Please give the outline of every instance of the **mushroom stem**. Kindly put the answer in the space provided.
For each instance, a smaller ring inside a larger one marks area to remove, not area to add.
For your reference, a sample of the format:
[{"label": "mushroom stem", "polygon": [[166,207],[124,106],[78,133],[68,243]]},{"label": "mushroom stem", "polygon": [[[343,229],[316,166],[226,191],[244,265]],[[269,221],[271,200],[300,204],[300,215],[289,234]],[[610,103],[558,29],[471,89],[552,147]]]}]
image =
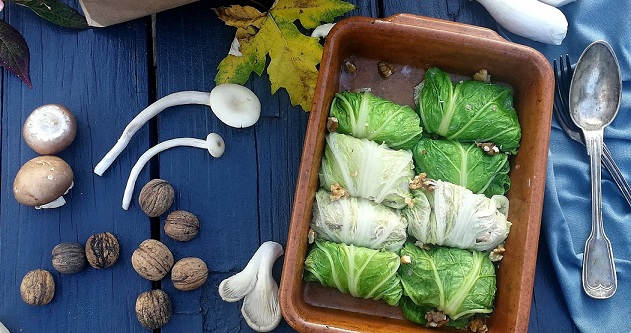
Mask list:
[{"label": "mushroom stem", "polygon": [[223,153],[224,147],[225,147],[223,139],[217,133],[210,133],[205,140],[194,138],[177,138],[168,140],[160,143],[149,149],[144,153],[140,157],[132,169],[126,185],[123,198],[122,207],[126,211],[129,207],[130,203],[136,181],[140,172],[151,158],[161,152],[168,149],[179,146],[186,146],[207,149],[213,157],[220,157]]},{"label": "mushroom stem", "polygon": [[95,167],[94,172],[100,176],[107,170],[128,144],[133,136],[147,121],[155,116],[165,109],[172,106],[188,104],[192,104],[209,105],[209,99],[210,93],[197,91],[184,91],[170,94],[156,101],[140,112],[126,127],[117,142]]}]

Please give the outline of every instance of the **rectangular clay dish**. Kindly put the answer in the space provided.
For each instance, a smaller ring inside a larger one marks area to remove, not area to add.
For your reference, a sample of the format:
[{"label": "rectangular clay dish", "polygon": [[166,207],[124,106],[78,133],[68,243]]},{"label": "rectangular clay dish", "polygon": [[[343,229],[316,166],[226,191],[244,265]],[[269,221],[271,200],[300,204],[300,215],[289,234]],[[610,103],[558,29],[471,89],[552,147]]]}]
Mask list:
[{"label": "rectangular clay dish", "polygon": [[[420,81],[414,74],[434,65],[452,74],[470,77],[481,69],[488,69],[493,81],[508,84],[514,88],[514,106],[517,111],[523,134],[519,153],[511,159],[511,188],[507,195],[510,201],[509,219],[513,224],[506,245],[506,254],[499,266],[495,310],[487,322],[490,332],[527,332],[532,293],[542,209],[553,96],[554,78],[549,62],[536,50],[506,41],[491,30],[459,23],[404,14],[383,19],[356,17],[343,20],[334,27],[327,38],[305,140],[287,243],[280,289],[281,306],[284,317],[291,326],[302,332],[415,332],[458,331],[451,329],[430,329],[404,319],[398,307],[388,306],[385,302],[359,299],[341,293],[334,289],[302,281],[302,275],[308,247],[307,239],[314,195],[318,188],[318,177],[325,140],[327,115],[335,93],[348,88],[369,87],[377,94],[400,103],[410,103],[412,87]],[[363,65],[383,61],[396,65],[398,71],[404,70],[409,76],[399,74],[385,80],[375,73],[362,78],[360,83],[347,82],[342,70],[343,63],[350,58]]]}]

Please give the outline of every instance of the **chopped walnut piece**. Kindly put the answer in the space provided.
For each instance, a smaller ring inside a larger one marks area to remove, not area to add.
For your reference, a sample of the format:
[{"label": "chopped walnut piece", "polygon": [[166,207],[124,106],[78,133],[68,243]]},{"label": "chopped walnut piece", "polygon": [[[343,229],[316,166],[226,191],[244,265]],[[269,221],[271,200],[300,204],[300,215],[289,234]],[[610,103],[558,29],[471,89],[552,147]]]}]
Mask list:
[{"label": "chopped walnut piece", "polygon": [[473,79],[477,81],[486,82],[490,82],[490,76],[487,69],[481,69],[481,70],[477,72],[473,75]]},{"label": "chopped walnut piece", "polygon": [[419,241],[417,241],[415,242],[415,246],[417,246],[417,247],[427,251],[431,249],[431,247],[427,244],[423,243]]},{"label": "chopped walnut piece", "polygon": [[469,329],[473,332],[478,333],[484,333],[488,332],[488,328],[480,318],[476,318],[471,321],[469,325]]},{"label": "chopped walnut piece", "polygon": [[492,142],[486,142],[480,143],[476,142],[476,145],[481,148],[487,154],[491,156],[495,155],[500,153],[500,149]]},{"label": "chopped walnut piece", "polygon": [[435,181],[427,177],[425,173],[420,173],[419,175],[415,176],[413,180],[409,183],[409,189],[414,190],[422,188],[428,191],[432,191],[434,190],[436,185]]},{"label": "chopped walnut piece", "polygon": [[408,197],[407,196],[404,200],[404,202],[410,210],[411,209],[414,207],[414,202],[412,198]]},{"label": "chopped walnut piece", "polygon": [[495,262],[499,261],[503,259],[503,253],[505,252],[505,248],[503,244],[499,244],[498,246],[489,253],[489,259],[494,262]]},{"label": "chopped walnut piece", "polygon": [[395,68],[392,64],[382,61],[381,60],[378,64],[378,68],[380,76],[384,79],[388,78],[389,77],[395,72]]},{"label": "chopped walnut piece", "polygon": [[440,311],[436,311],[430,310],[425,314],[425,318],[427,321],[426,327],[441,327],[447,324],[449,320],[447,316],[447,315]]},{"label": "chopped walnut piece", "polygon": [[353,63],[349,61],[345,61],[343,65],[344,71],[348,73],[349,74],[355,74],[357,70],[357,68]]},{"label": "chopped walnut piece", "polygon": [[411,257],[409,255],[405,255],[401,257],[400,256],[400,260],[401,264],[410,264],[411,262]]},{"label": "chopped walnut piece", "polygon": [[308,244],[312,244],[314,243],[317,236],[317,234],[314,229],[309,229],[307,237],[308,239]]},{"label": "chopped walnut piece", "polygon": [[349,195],[345,188],[344,188],[340,185],[337,183],[333,183],[330,188],[331,192],[330,198],[331,200],[335,200],[339,199],[343,197],[348,197]]},{"label": "chopped walnut piece", "polygon": [[339,122],[337,118],[335,117],[328,117],[327,120],[326,127],[329,132],[336,132],[339,126]]}]

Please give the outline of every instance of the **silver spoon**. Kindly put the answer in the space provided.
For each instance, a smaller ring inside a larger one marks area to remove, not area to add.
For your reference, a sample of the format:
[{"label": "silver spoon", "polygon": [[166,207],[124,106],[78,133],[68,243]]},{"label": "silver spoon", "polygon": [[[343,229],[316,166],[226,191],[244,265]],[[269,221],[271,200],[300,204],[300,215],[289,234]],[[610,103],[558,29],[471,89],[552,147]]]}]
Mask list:
[{"label": "silver spoon", "polygon": [[603,135],[604,127],[610,124],[616,115],[620,106],[622,84],[619,64],[611,46],[604,41],[596,41],[588,46],[583,52],[579,59],[570,85],[569,102],[571,117],[575,124],[583,130],[587,151],[590,157],[592,208],[592,226],[590,235],[586,242],[583,256],[582,277],[582,282],[585,292],[592,298],[603,299],[611,297],[617,289],[617,278],[611,245],[604,231],[602,214],[601,159],[603,149]]}]

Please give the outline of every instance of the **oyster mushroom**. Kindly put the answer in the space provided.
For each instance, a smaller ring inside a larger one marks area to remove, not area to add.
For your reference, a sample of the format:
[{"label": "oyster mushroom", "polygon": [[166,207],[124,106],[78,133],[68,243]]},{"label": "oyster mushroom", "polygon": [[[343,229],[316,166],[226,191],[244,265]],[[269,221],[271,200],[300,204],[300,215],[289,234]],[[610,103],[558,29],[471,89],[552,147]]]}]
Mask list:
[{"label": "oyster mushroom", "polygon": [[215,133],[210,133],[205,140],[194,138],[177,138],[165,141],[158,144],[146,151],[138,160],[131,170],[126,186],[123,197],[122,208],[126,211],[129,207],[136,180],[140,172],[148,161],[157,154],[167,149],[179,146],[186,146],[207,149],[210,154],[216,158],[220,157],[223,153],[225,149],[225,144],[222,137]]},{"label": "oyster mushroom", "polygon": [[243,299],[241,310],[243,317],[250,328],[258,332],[269,332],[276,328],[279,324],[282,317],[279,302],[279,293],[278,286],[272,275],[272,269],[275,262],[284,252],[281,245],[272,241],[267,241],[260,246],[246,266],[242,271],[222,281],[219,286],[219,294],[224,301],[233,302]]},{"label": "oyster mushroom", "polygon": [[60,158],[52,155],[45,155],[36,157],[26,162],[19,170],[15,178],[13,186],[13,192],[16,199],[19,203],[28,206],[32,206],[37,209],[42,208],[56,208],[62,206],[65,202],[63,195],[67,193],[73,186],[73,174],[72,170],[68,164]]},{"label": "oyster mushroom", "polygon": [[142,111],[129,123],[116,143],[95,167],[94,172],[100,176],[107,170],[122,151],[128,144],[135,133],[150,119],[168,107],[177,105],[192,104],[208,105],[218,118],[227,125],[236,128],[242,128],[254,125],[260,117],[261,105],[259,99],[250,89],[236,84],[226,83],[215,86],[210,93],[197,91],[186,91],[174,93],[166,96],[153,103]]},{"label": "oyster mushroom", "polygon": [[27,145],[36,152],[42,155],[50,155],[59,153],[70,145],[73,141],[76,135],[77,126],[75,117],[71,111],[65,106],[58,104],[46,104],[35,109],[27,118],[22,129],[22,135]]}]

